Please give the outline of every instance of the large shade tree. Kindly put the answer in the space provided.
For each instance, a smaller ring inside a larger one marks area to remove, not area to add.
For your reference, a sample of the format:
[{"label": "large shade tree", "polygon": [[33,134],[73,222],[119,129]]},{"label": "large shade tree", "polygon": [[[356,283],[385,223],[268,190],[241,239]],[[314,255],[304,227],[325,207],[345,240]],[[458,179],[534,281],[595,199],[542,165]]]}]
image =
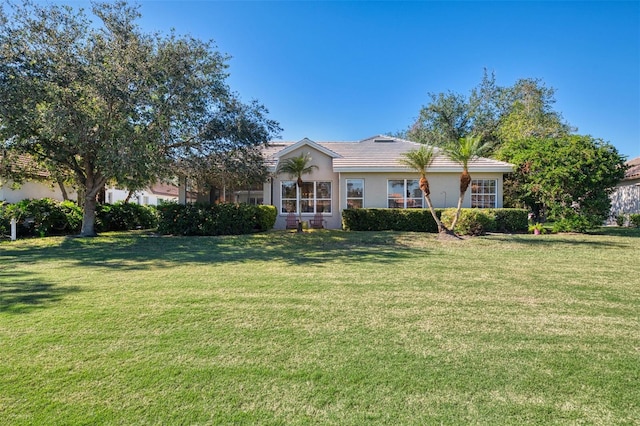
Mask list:
[{"label": "large shade tree", "polygon": [[28,2],[21,6],[12,6],[10,13],[0,11],[0,137],[4,150],[28,154],[37,161],[52,165],[63,174],[71,173],[84,196],[82,235],[94,235],[96,197],[107,181],[138,186],[175,173],[175,166],[193,158],[199,158],[242,147],[266,142],[280,130],[277,123],[266,118],[266,109],[256,102],[244,106],[226,84],[228,57],[217,51],[213,42],[174,35],[144,34],[136,23],[140,16],[137,8],[121,2],[93,4],[91,18],[84,10],[58,5],[41,6]]}]

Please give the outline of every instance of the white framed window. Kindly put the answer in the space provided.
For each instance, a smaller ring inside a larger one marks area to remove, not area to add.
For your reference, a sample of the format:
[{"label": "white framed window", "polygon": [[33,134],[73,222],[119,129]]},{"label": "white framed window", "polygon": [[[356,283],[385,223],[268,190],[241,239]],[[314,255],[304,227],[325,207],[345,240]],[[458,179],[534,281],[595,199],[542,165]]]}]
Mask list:
[{"label": "white framed window", "polygon": [[496,208],[497,194],[497,180],[493,179],[475,179],[471,181],[471,208]]},{"label": "white framed window", "polygon": [[423,208],[423,197],[421,189],[419,187],[419,180],[411,179],[399,179],[395,180],[388,180],[388,208]]},{"label": "white framed window", "polygon": [[291,213],[289,212],[297,213],[297,185],[295,181],[283,181],[281,184],[281,213]]},{"label": "white framed window", "polygon": [[346,193],[347,209],[363,208],[364,204],[364,179],[346,179]]},{"label": "white framed window", "polygon": [[320,213],[331,214],[332,187],[330,181],[315,181],[303,182],[302,188],[298,188],[296,181],[282,181],[281,186],[281,214],[292,212],[297,214],[297,195],[300,194],[300,207],[302,214],[307,213],[311,214]]}]

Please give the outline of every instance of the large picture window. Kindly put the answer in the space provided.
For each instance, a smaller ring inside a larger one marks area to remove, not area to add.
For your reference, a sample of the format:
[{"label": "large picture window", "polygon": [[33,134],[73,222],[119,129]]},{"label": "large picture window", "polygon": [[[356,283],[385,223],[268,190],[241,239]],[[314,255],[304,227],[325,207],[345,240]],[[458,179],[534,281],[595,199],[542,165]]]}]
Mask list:
[{"label": "large picture window", "polygon": [[472,180],[471,185],[471,208],[496,208],[497,192],[497,181],[494,179],[479,179],[477,180]]},{"label": "large picture window", "polygon": [[399,180],[388,180],[388,208],[423,208],[423,199],[422,192],[419,187],[419,180],[405,179]]},{"label": "large picture window", "polygon": [[363,208],[364,204],[364,179],[347,179],[346,181],[347,193],[346,191],[347,203],[347,209]]},{"label": "large picture window", "polygon": [[331,182],[323,181],[319,181],[303,182],[302,188],[298,189],[296,181],[282,181],[281,213],[290,213],[288,212],[298,213],[297,208],[297,196],[299,190],[300,199],[300,208],[302,213],[308,213],[312,214],[319,213],[331,213],[331,199],[332,195]]}]

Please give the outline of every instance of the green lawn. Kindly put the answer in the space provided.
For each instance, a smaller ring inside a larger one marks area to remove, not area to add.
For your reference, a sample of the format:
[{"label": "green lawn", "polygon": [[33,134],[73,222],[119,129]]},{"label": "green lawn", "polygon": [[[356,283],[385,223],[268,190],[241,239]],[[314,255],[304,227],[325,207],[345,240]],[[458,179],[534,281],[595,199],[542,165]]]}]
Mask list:
[{"label": "green lawn", "polygon": [[444,242],[429,234],[320,231],[301,234],[284,232],[228,237],[158,237],[142,234],[109,234],[94,239],[52,238],[0,243],[0,424],[429,424],[640,424],[640,230],[611,228],[594,235],[496,235]]}]

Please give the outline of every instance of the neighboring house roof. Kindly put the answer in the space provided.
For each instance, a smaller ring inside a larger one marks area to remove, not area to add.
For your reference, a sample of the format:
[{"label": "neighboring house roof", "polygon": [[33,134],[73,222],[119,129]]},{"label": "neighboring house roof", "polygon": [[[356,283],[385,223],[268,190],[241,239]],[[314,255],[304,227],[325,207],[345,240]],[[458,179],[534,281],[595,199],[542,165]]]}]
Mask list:
[{"label": "neighboring house roof", "polygon": [[625,162],[626,165],[630,166],[625,173],[623,180],[631,180],[640,179],[640,157],[638,157]]},{"label": "neighboring house roof", "polygon": [[[275,170],[279,157],[305,145],[318,149],[333,158],[333,172],[408,172],[409,168],[401,163],[402,154],[419,148],[421,144],[380,134],[357,142],[313,142],[306,138],[297,142],[275,142],[269,145],[264,151],[268,166]],[[480,158],[473,161],[469,164],[469,172],[513,172],[513,166],[508,163],[487,158]],[[438,155],[439,149],[435,148],[436,156],[428,171],[435,172],[461,172],[461,166],[443,155]]]},{"label": "neighboring house roof", "polygon": [[179,189],[178,186],[171,184],[160,182],[151,185],[148,191],[155,195],[159,196],[178,197],[179,193]]}]

